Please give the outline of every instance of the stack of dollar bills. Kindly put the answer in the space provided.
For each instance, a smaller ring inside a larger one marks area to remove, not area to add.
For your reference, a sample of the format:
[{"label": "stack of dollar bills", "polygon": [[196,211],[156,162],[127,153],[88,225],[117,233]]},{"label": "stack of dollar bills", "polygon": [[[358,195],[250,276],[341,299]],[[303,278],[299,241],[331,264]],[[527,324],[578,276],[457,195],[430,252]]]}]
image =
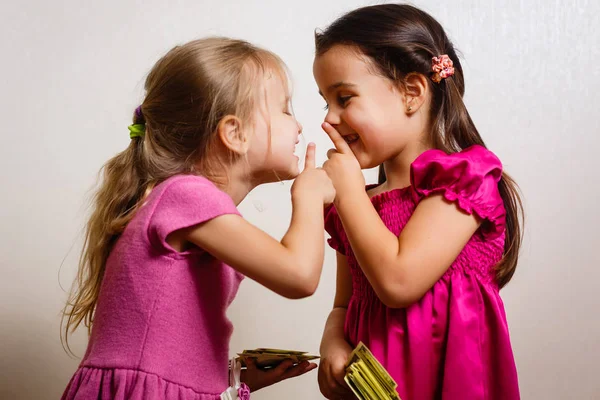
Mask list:
[{"label": "stack of dollar bills", "polygon": [[360,342],[350,355],[346,368],[345,380],[358,399],[363,400],[401,400],[396,390],[397,384],[364,344]]},{"label": "stack of dollar bills", "polygon": [[306,353],[308,352],[298,351],[277,349],[261,348],[253,350],[244,350],[242,353],[238,353],[238,358],[244,368],[246,365],[244,359],[251,358],[255,360],[257,367],[265,369],[274,367],[286,360],[292,360],[294,365],[302,362],[316,359],[320,356],[310,355]]}]

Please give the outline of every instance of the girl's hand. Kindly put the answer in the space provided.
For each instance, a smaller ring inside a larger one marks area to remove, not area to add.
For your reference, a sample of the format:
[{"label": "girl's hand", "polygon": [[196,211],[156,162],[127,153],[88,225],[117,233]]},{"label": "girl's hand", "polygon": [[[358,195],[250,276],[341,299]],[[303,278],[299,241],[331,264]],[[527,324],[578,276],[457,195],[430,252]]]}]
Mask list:
[{"label": "girl's hand", "polygon": [[332,203],[335,197],[335,189],[329,176],[323,169],[315,167],[315,144],[310,142],[307,148],[304,170],[296,179],[292,187],[292,196],[308,196],[317,194],[322,197],[323,204],[327,205]]},{"label": "girl's hand", "polygon": [[357,191],[365,192],[365,180],[359,163],[349,146],[335,128],[328,123],[323,123],[322,127],[329,136],[336,149],[330,149],[327,154],[329,160],[324,163],[323,168],[327,173],[333,183],[338,197],[344,197]]},{"label": "girl's hand", "polygon": [[345,366],[352,349],[348,343],[344,341],[336,341],[336,344],[331,344],[321,356],[318,373],[318,381],[321,393],[328,399],[353,399],[354,395],[348,387],[344,380],[345,372]]},{"label": "girl's hand", "polygon": [[296,377],[304,374],[316,368],[317,364],[306,361],[294,366],[292,360],[286,360],[274,368],[266,370],[259,369],[256,365],[255,359],[250,358],[246,358],[245,361],[247,368],[241,372],[241,381],[247,384],[252,392],[290,378]]}]

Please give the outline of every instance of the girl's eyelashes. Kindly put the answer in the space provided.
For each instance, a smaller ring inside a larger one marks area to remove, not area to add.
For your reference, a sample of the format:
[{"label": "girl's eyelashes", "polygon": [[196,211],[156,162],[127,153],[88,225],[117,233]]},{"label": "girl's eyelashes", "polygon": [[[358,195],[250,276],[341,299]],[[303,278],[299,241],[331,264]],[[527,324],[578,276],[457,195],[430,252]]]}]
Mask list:
[{"label": "girl's eyelashes", "polygon": [[[343,108],[344,107],[348,104],[346,103],[354,96],[348,95],[344,96],[338,96],[337,99],[338,104]],[[323,109],[326,111],[329,109],[329,106],[330,105],[326,104]]]},{"label": "girl's eyelashes", "polygon": [[[338,96],[337,101],[341,108],[346,107],[346,106],[348,103],[348,101],[354,96]],[[329,110],[329,104],[325,104],[325,107],[322,109],[326,111]]]},{"label": "girl's eyelashes", "polygon": [[[348,101],[355,95],[351,94],[344,94],[346,95],[337,94],[336,97],[336,101],[339,106],[343,108],[347,105]],[[326,101],[326,105],[322,108],[326,111],[329,110],[329,105]],[[321,96],[324,98],[325,100],[325,96]]]},{"label": "girl's eyelashes", "polygon": [[351,98],[353,96],[346,95],[348,96],[339,96],[338,99],[338,103],[339,103],[341,107],[345,107],[347,103]]}]

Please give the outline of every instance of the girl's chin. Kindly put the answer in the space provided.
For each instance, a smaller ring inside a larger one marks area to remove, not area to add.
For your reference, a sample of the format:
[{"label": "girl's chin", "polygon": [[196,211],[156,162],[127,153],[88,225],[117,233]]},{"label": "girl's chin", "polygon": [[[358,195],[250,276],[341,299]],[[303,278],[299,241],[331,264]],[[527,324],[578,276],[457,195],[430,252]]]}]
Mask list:
[{"label": "girl's chin", "polygon": [[290,168],[285,170],[284,169],[278,170],[273,170],[272,175],[269,180],[269,181],[273,182],[284,181],[294,179],[300,174],[299,169],[297,165],[295,165]]},{"label": "girl's chin", "polygon": [[296,167],[292,169],[282,176],[282,179],[287,179],[285,180],[294,179],[300,174],[299,169],[296,165]]}]

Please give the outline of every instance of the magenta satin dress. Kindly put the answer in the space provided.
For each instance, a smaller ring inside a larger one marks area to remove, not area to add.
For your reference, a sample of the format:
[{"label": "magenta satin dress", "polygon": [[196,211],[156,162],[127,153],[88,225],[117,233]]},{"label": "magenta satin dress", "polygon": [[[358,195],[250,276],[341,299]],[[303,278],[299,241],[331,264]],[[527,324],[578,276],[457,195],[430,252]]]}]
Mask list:
[{"label": "magenta satin dress", "polygon": [[353,346],[362,340],[398,383],[398,392],[403,400],[427,400],[434,399],[455,400],[488,399],[506,400],[519,399],[518,380],[503,303],[500,297],[494,267],[502,258],[505,240],[505,209],[498,188],[502,170],[501,162],[493,153],[480,146],[473,146],[459,153],[448,155],[438,150],[429,150],[419,156],[411,165],[411,186],[379,194],[372,198],[373,205],[389,230],[399,236],[419,201],[429,195],[440,194],[466,212],[479,216],[484,222],[440,280],[416,303],[406,308],[395,309],[385,306],[378,298],[358,264],[336,211],[333,207],[326,211],[326,229],[331,236],[330,245],[339,252],[347,256],[352,279],[353,289],[345,323],[345,337]]}]

